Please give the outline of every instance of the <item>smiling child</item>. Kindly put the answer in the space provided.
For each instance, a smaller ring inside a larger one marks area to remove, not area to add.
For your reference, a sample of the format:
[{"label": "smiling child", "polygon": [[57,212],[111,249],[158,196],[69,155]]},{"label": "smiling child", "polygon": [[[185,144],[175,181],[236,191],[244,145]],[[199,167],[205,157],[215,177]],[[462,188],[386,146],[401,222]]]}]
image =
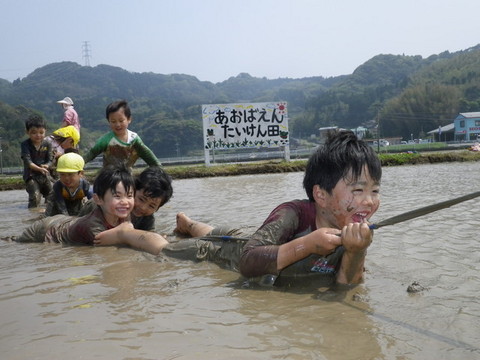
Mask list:
[{"label": "smiling child", "polygon": [[106,109],[106,117],[110,126],[111,131],[99,139],[93,147],[84,155],[85,163],[90,162],[103,152],[103,165],[114,164],[119,161],[124,162],[130,169],[134,165],[138,158],[142,159],[150,166],[161,166],[160,162],[154,154],[142,141],[138,134],[128,129],[132,119],[130,107],[125,100],[120,100],[109,104]]},{"label": "smiling child", "polygon": [[57,180],[53,186],[53,190],[47,198],[45,216],[51,216],[59,214],[70,215],[74,216],[78,215],[83,205],[86,200],[92,198],[92,194],[90,190],[90,184],[83,176],[84,159],[79,154],[71,152],[63,155],[58,159],[57,168],[56,170],[59,176],[59,180]]}]

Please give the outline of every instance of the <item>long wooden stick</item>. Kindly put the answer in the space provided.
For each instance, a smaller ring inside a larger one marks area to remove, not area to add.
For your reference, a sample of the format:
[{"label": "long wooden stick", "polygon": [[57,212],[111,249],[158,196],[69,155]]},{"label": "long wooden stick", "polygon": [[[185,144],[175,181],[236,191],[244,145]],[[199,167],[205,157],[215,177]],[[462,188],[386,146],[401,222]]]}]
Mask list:
[{"label": "long wooden stick", "polygon": [[369,225],[371,229],[377,229],[384,226],[393,225],[402,222],[425,215],[442,209],[450,207],[461,202],[467,201],[480,196],[480,191],[478,191],[473,193],[449,200],[430,205],[407,212],[381,221],[378,223]]}]

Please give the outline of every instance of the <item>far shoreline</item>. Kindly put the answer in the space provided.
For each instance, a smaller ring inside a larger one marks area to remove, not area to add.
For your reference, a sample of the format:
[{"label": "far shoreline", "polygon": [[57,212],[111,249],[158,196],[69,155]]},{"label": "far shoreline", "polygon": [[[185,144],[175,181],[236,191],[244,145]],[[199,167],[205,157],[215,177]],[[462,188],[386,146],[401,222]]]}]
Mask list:
[{"label": "far shoreline", "polygon": [[[164,168],[172,178],[174,180],[209,177],[230,176],[276,173],[297,172],[304,172],[308,159],[287,161],[281,160],[273,160],[243,163],[214,164],[210,166],[200,165],[178,165],[164,166]],[[480,161],[480,152],[474,152],[467,150],[448,151],[419,153],[403,153],[391,154],[385,153],[379,154],[382,163],[382,167],[406,165],[416,165],[438,163]],[[0,175],[0,191],[25,189],[25,185],[21,174],[19,175]],[[85,176],[92,184],[96,173],[99,169],[85,170]],[[133,173],[137,174],[145,168],[134,168]]]}]

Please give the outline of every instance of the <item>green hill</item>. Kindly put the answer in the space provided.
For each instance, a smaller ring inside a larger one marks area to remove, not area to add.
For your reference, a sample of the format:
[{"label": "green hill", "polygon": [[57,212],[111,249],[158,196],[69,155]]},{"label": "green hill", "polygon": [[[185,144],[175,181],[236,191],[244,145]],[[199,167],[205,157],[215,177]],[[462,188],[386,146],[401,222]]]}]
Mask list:
[{"label": "green hill", "polygon": [[328,78],[319,76],[299,79],[283,78],[275,79],[257,78],[243,73],[216,84],[183,74],[134,73],[108,65],[89,67],[72,62],[52,63],[37,69],[26,77],[10,82],[0,79],[0,130],[5,166],[20,164],[18,153],[19,143],[24,137],[23,121],[29,112],[38,112],[46,118],[51,132],[59,126],[63,111],[56,101],[66,96],[73,98],[82,123],[82,147],[89,148],[97,137],[109,130],[104,114],[106,105],[112,101],[124,98],[130,102],[133,115],[131,129],[139,133],[146,144],[160,157],[201,153],[203,146],[201,115],[201,104],[242,102],[287,101],[289,106],[289,121],[292,137],[305,138],[317,133],[319,127],[334,125],[347,128],[375,126],[377,112],[381,120],[381,136],[401,136],[408,139],[411,133],[421,134],[451,122],[459,112],[480,111],[480,45],[468,49],[454,53],[446,52],[428,57],[396,55],[378,55],[358,67],[352,74]]}]

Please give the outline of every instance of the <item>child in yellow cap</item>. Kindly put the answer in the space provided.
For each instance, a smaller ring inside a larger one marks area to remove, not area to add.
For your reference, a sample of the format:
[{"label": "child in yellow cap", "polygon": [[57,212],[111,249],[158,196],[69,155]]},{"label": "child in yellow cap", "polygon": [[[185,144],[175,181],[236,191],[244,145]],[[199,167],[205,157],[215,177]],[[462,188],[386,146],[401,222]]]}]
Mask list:
[{"label": "child in yellow cap", "polygon": [[63,150],[64,154],[70,152],[69,149],[76,149],[78,144],[80,140],[80,135],[77,129],[73,126],[70,125],[65,127],[58,129],[53,132],[53,138],[59,145]]},{"label": "child in yellow cap", "polygon": [[73,152],[79,153],[78,148],[78,144],[80,140],[80,135],[78,131],[75,127],[70,125],[56,130],[48,137],[49,142],[52,144],[53,160],[50,170],[52,177],[56,180],[58,180],[58,175],[56,171],[57,162],[59,157],[66,153]]},{"label": "child in yellow cap", "polygon": [[45,216],[51,216],[61,214],[74,216],[78,215],[85,201],[92,198],[92,194],[89,183],[83,176],[84,160],[81,155],[74,152],[70,152],[59,157],[56,170],[59,176],[59,180],[54,183],[52,193],[47,197]]}]

